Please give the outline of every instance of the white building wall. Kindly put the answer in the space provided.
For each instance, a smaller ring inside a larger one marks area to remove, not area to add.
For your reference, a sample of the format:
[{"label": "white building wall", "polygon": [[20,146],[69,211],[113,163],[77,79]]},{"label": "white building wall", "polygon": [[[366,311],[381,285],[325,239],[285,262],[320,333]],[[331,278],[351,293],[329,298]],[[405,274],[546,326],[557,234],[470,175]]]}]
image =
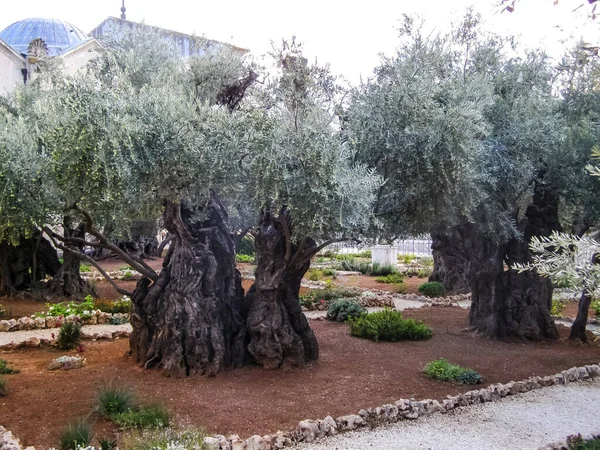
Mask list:
[{"label": "white building wall", "polygon": [[23,77],[22,70],[25,66],[25,60],[21,58],[9,49],[4,43],[0,41],[0,94],[6,94],[11,92],[18,86],[23,85]]}]

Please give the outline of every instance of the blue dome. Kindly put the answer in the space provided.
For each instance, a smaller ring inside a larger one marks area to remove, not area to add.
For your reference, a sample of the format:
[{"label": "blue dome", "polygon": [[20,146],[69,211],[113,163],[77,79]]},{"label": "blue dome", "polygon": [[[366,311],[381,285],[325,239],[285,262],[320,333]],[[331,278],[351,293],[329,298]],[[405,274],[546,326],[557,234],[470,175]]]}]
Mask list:
[{"label": "blue dome", "polygon": [[54,19],[34,18],[28,18],[14,23],[3,30],[0,34],[0,39],[10,46],[18,53],[26,55],[30,42],[35,39],[40,38],[45,42],[49,50],[50,55],[55,56],[60,54],[84,41],[90,39],[86,34],[76,27],[66,22]]}]

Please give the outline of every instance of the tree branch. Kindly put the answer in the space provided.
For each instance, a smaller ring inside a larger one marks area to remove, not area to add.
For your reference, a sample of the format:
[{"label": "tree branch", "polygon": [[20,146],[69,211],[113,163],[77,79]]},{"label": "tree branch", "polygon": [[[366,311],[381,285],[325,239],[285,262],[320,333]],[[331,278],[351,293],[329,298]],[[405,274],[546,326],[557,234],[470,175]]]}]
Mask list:
[{"label": "tree branch", "polygon": [[59,236],[47,227],[44,227],[43,230],[48,236],[55,246],[56,247],[62,250],[70,253],[76,257],[80,259],[88,262],[96,268],[100,273],[119,294],[130,296],[134,295],[130,292],[118,286],[112,277],[110,277],[106,271],[95,260],[84,253],[72,249],[64,245],[60,244],[55,238],[55,236]]}]

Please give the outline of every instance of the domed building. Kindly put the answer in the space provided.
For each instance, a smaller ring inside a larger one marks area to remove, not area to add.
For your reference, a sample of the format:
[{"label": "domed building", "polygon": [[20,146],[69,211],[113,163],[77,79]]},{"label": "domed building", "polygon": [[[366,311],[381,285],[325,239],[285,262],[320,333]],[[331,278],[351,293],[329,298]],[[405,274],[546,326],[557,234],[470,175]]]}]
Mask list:
[{"label": "domed building", "polygon": [[61,58],[67,73],[73,73],[86,65],[88,61],[97,56],[100,45],[94,38],[87,35],[77,27],[67,22],[55,19],[37,18],[29,18],[13,23],[0,32],[0,93],[10,92],[20,85],[27,82],[35,75],[38,62],[43,58]]}]

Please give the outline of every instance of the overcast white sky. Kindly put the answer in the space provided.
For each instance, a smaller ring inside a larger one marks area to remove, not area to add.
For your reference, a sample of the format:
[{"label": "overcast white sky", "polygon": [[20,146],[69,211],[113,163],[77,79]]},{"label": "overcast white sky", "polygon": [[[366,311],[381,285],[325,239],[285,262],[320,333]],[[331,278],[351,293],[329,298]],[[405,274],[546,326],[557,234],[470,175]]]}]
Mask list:
[{"label": "overcast white sky", "polygon": [[[524,41],[533,46],[541,45],[557,56],[562,53],[561,41],[577,39],[585,35],[588,41],[599,43],[598,25],[585,20],[585,14],[572,13],[573,8],[585,3],[580,11],[589,11],[587,0],[561,0],[557,6],[553,6],[553,0],[520,0],[514,13],[499,13],[494,0],[338,0],[306,0],[291,2],[283,0],[227,0],[202,2],[197,0],[125,0],[128,19],[187,33],[194,33],[250,49],[257,55],[269,49],[271,40],[278,40],[296,35],[305,44],[306,56],[330,63],[333,71],[354,82],[358,81],[361,75],[368,76],[378,61],[378,53],[392,54],[397,42],[396,28],[403,13],[419,13],[434,27],[444,30],[461,17],[468,6],[474,3],[485,19],[488,27],[498,32],[522,35]],[[3,0],[0,5],[0,31],[13,22],[29,17],[45,17],[65,20],[88,32],[107,17],[120,15],[121,0],[28,0],[22,3],[14,0]]]}]

